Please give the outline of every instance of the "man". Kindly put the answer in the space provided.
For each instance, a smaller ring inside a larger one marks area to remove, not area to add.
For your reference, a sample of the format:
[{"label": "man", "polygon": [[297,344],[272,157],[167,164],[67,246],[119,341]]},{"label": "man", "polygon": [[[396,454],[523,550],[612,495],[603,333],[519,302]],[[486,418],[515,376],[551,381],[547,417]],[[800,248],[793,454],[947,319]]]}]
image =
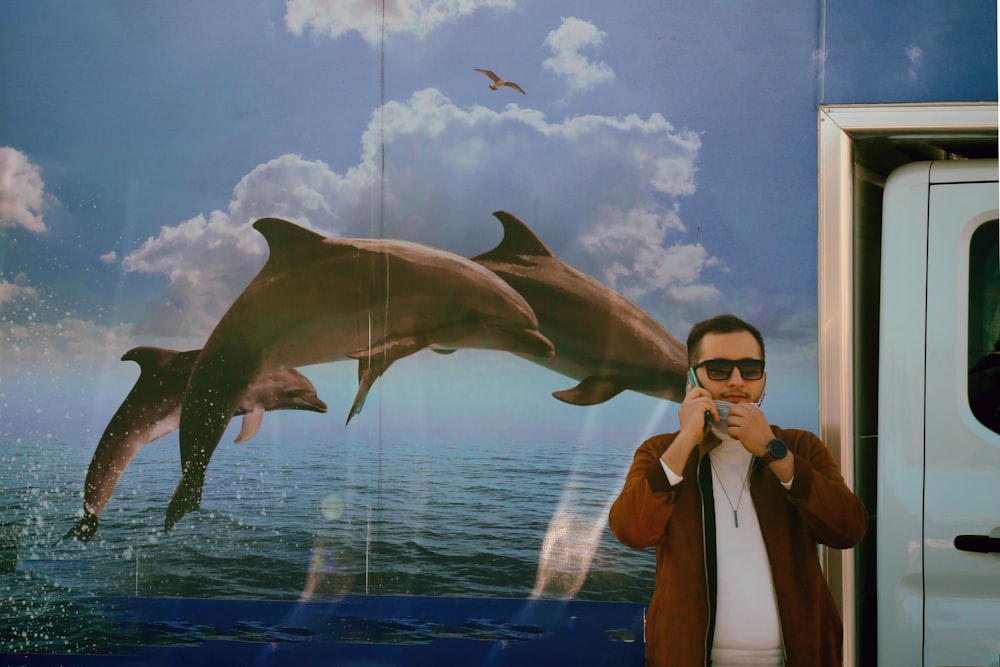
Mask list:
[{"label": "man", "polygon": [[866,531],[867,517],[863,502],[848,489],[830,452],[813,433],[771,426],[759,406],[765,390],[764,343],[758,329],[733,315],[721,315],[693,326],[687,341],[692,383],[679,410],[680,431],[651,438],[638,447],[622,490],[609,512],[610,529],[623,544],[635,548],[656,547],[656,583],[646,622],[646,660],[649,667],[675,666],[781,665],[811,667],[842,664],[842,624],[820,567],[816,543],[842,549],[857,545]]}]

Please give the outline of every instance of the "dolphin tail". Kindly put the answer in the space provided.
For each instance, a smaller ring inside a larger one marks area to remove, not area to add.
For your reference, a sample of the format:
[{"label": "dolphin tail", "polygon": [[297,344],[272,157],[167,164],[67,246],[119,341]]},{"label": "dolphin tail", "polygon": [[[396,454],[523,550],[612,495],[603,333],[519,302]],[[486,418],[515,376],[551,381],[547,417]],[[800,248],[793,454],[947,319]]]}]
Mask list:
[{"label": "dolphin tail", "polygon": [[83,517],[78,521],[76,525],[65,534],[62,539],[74,538],[82,543],[87,543],[97,532],[99,520],[99,515],[87,512],[85,512]]},{"label": "dolphin tail", "polygon": [[625,388],[623,384],[611,378],[592,376],[587,376],[578,385],[570,389],[553,392],[553,396],[559,400],[573,405],[586,406],[602,403],[621,393]]},{"label": "dolphin tail", "polygon": [[167,508],[164,533],[169,532],[180,520],[186,514],[200,509],[201,499],[204,479],[201,475],[197,480],[191,475],[184,473]]}]

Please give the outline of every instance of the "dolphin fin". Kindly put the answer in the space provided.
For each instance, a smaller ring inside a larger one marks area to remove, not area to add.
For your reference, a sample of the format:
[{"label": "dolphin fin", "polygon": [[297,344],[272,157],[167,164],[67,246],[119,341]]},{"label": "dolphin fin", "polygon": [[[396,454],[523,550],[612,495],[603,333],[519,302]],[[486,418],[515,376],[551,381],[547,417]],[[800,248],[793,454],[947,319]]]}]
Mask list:
[{"label": "dolphin fin", "polygon": [[474,261],[508,260],[512,257],[521,256],[555,257],[552,252],[534,233],[526,224],[515,216],[505,211],[497,211],[492,214],[502,223],[504,230],[504,235],[501,241],[494,249],[470,259]]},{"label": "dolphin fin", "polygon": [[[346,357],[368,363],[377,358],[383,358],[388,359],[383,370],[397,360],[429,346],[423,336],[412,335],[408,336],[390,339],[375,343],[357,351],[346,353]],[[359,380],[361,372],[359,367]]]},{"label": "dolphin fin", "polygon": [[553,392],[554,397],[564,402],[575,405],[584,406],[595,405],[606,401],[624,391],[625,387],[614,379],[595,376],[589,376],[581,381],[577,386],[570,389]]},{"label": "dolphin fin", "polygon": [[364,360],[359,360],[359,386],[345,424],[349,424],[350,420],[361,412],[363,408],[368,394],[376,379],[384,372],[385,368],[380,361],[369,364],[365,364]]},{"label": "dolphin fin", "polygon": [[169,349],[150,346],[138,346],[129,350],[121,356],[121,361],[135,361],[143,371],[152,368],[165,368],[174,363],[185,366],[187,371],[189,372],[201,350],[190,350],[181,352]]},{"label": "dolphin fin", "polygon": [[277,218],[263,218],[253,222],[253,227],[263,235],[268,244],[270,253],[267,264],[281,264],[292,262],[299,264],[303,262],[304,256],[315,252],[324,247],[325,237],[318,233],[285,220]]},{"label": "dolphin fin", "polygon": [[282,219],[270,217],[259,219],[253,223],[253,227],[264,236],[270,246],[277,244],[281,245],[311,243],[321,242],[326,238],[318,233],[296,224]]},{"label": "dolphin fin", "polygon": [[362,411],[367,395],[374,383],[388,368],[395,361],[427,347],[423,339],[415,336],[411,336],[382,342],[364,350],[347,354],[347,357],[359,360],[358,373],[359,387],[347,419],[346,423]]},{"label": "dolphin fin", "polygon": [[263,420],[264,409],[259,406],[250,411],[243,414],[241,430],[235,440],[236,443],[242,443],[252,438],[259,430]]},{"label": "dolphin fin", "polygon": [[139,346],[131,349],[122,355],[121,361],[134,361],[142,368],[149,366],[164,367],[179,353],[175,351],[149,346]]}]

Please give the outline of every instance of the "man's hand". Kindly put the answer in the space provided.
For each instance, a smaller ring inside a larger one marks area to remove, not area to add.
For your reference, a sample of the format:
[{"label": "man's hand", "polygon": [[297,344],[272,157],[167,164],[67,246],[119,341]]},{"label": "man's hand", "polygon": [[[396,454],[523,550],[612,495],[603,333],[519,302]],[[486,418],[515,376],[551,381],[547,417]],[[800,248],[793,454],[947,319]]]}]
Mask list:
[{"label": "man's hand", "polygon": [[756,405],[746,402],[735,403],[730,412],[728,422],[728,431],[729,435],[740,442],[747,451],[758,457],[764,456],[768,444],[774,437],[768,421],[763,412]]},{"label": "man's hand", "polygon": [[694,437],[700,442],[705,430],[705,413],[709,412],[711,421],[719,422],[719,414],[711,393],[702,387],[691,387],[680,407],[678,415],[681,432]]},{"label": "man's hand", "polygon": [[705,413],[709,412],[713,421],[718,421],[719,415],[710,392],[700,387],[691,387],[680,407],[678,417],[680,424],[680,429],[677,436],[661,457],[662,462],[673,472],[678,475],[682,475],[686,464],[692,452],[702,441],[705,431]]},{"label": "man's hand", "polygon": [[[742,402],[734,405],[730,411],[728,422],[728,434],[741,443],[745,449],[755,456],[763,457],[767,450],[767,445],[775,437],[766,418],[758,406],[746,402]],[[769,465],[772,471],[782,483],[788,484],[794,475],[794,458],[790,451],[787,456],[779,460],[772,461]]]}]

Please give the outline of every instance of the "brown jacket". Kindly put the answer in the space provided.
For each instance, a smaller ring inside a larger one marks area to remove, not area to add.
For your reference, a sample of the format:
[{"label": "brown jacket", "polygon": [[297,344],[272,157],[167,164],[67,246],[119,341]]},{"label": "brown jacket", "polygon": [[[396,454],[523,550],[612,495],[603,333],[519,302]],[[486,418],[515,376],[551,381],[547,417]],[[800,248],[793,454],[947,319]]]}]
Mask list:
[{"label": "brown jacket", "polygon": [[[652,667],[709,665],[714,627],[715,595],[715,525],[710,466],[700,464],[710,449],[720,442],[711,432],[685,465],[682,483],[671,486],[658,459],[678,434],[674,433],[652,437],[638,448],[621,492],[609,511],[610,529],[623,544],[635,548],[656,547],[656,582],[646,621],[646,663]],[[771,426],[775,436],[787,444],[795,464],[794,481],[787,491],[768,467],[756,459],[750,479],[750,489],[772,571],[787,666],[792,667],[820,667],[842,665],[842,622],[821,570],[816,547],[817,543],[840,549],[854,547],[864,535],[868,518],[862,501],[848,489],[830,452],[814,434],[799,430],[785,430]],[[747,609],[747,620],[752,623],[754,610]]]}]

